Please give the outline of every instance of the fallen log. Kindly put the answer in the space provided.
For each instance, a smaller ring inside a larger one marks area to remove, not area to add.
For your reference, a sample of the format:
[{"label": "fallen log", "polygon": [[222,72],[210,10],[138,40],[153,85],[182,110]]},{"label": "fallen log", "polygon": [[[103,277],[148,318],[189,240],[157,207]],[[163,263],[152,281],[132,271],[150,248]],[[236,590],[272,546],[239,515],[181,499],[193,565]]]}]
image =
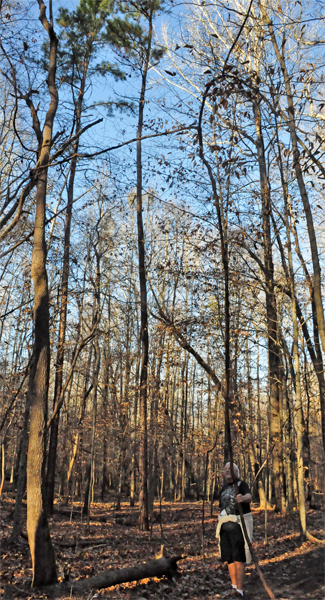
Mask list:
[{"label": "fallen log", "polygon": [[[168,558],[164,557],[144,563],[134,567],[128,567],[117,570],[112,570],[103,572],[95,576],[80,580],[63,582],[59,584],[39,588],[39,592],[51,598],[58,598],[71,595],[80,596],[92,590],[98,590],[109,587],[152,577],[161,577],[165,576],[170,579],[178,575],[177,562],[185,558],[185,556],[175,556]],[[14,586],[6,586],[6,598],[17,597],[24,590],[16,590]]]}]

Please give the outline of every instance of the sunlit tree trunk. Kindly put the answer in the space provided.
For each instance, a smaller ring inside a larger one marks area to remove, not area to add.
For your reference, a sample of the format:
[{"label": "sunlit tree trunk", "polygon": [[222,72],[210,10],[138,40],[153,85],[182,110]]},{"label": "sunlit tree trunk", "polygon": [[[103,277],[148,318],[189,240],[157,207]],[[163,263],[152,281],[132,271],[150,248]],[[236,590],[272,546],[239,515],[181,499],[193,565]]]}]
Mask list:
[{"label": "sunlit tree trunk", "polygon": [[50,44],[48,78],[48,87],[51,100],[46,116],[38,162],[37,184],[35,201],[36,209],[31,273],[34,289],[34,332],[33,355],[29,378],[30,426],[27,461],[27,532],[32,561],[33,575],[32,586],[38,586],[53,583],[57,578],[54,551],[51,541],[45,508],[45,474],[47,411],[48,396],[50,353],[49,322],[49,298],[46,265],[46,254],[45,231],[47,180],[53,125],[58,103],[58,95],[55,82],[58,42],[51,23],[46,18],[46,8],[43,2],[39,0],[41,22],[48,34]]}]

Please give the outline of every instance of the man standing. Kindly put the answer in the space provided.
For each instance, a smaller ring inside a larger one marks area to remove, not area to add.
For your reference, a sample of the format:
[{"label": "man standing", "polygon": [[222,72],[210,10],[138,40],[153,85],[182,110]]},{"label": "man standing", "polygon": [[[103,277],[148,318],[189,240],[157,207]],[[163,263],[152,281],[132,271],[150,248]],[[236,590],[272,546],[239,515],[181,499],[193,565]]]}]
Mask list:
[{"label": "man standing", "polygon": [[252,497],[247,483],[239,480],[239,471],[237,465],[233,462],[233,469],[238,488],[238,493],[236,496],[234,480],[232,476],[229,461],[224,468],[224,476],[226,483],[221,490],[220,499],[220,516],[219,514],[216,536],[219,540],[219,544],[221,553],[221,561],[227,563],[232,585],[230,596],[244,597],[243,586],[245,570],[245,563],[251,563],[251,558],[248,546],[244,538],[239,511],[239,504],[241,505],[249,538],[252,539],[253,527],[253,521],[250,508],[250,504]]}]

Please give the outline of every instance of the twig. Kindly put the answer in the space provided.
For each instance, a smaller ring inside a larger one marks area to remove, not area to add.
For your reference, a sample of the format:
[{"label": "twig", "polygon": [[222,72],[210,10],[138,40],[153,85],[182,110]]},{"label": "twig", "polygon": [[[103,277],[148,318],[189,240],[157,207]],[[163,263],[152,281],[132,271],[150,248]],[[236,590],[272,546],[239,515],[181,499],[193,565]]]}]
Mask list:
[{"label": "twig", "polygon": [[240,36],[243,30],[250,13],[253,2],[253,0],[251,0],[246,15],[237,35],[229,51],[223,66],[222,75],[223,76],[224,76],[225,68],[232,52],[234,48],[237,43]]},{"label": "twig", "polygon": [[157,137],[164,136],[175,133],[179,133],[186,130],[192,129],[196,129],[196,123],[185,127],[180,127],[175,129],[167,130],[163,132],[153,134],[149,134],[145,136],[142,136],[139,141],[138,138],[132,138],[132,139],[122,143],[102,150],[91,154],[78,154],[77,156],[81,158],[92,158],[113,150],[121,148],[124,146],[135,142]]}]

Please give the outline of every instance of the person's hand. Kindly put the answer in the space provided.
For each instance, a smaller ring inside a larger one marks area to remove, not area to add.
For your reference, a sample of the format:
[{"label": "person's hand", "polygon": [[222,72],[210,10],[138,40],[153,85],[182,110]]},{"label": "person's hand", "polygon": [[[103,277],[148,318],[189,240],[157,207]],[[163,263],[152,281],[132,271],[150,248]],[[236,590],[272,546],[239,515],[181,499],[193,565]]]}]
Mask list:
[{"label": "person's hand", "polygon": [[252,497],[250,493],[248,493],[244,495],[240,494],[237,495],[236,498],[237,503],[249,503],[252,501]]}]

